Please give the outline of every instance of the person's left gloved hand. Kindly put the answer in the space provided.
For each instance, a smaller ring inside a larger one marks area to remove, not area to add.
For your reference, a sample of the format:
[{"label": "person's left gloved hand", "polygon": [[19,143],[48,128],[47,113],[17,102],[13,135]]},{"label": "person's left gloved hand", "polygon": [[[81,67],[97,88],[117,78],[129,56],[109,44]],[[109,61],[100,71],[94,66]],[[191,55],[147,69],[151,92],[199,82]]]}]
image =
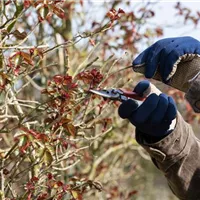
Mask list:
[{"label": "person's left gloved hand", "polygon": [[[163,82],[168,82],[172,77],[176,71],[178,63],[185,60],[187,61],[189,56],[189,60],[191,60],[196,57],[200,56],[200,42],[197,40],[191,37],[178,37],[174,38],[168,38],[160,40],[155,43],[140,54],[133,62],[133,68],[134,70],[143,65],[145,66],[145,77],[148,78],[153,78],[156,72],[158,72],[159,73],[161,77]],[[188,67],[191,73],[192,70],[195,76],[197,72],[196,71],[192,66],[188,66]],[[184,75],[184,71],[185,69],[184,68],[179,70],[183,71],[182,72],[182,76]]]},{"label": "person's left gloved hand", "polygon": [[[136,130],[138,130],[143,133],[148,134],[149,136],[162,138],[163,137],[170,133],[170,126],[173,120],[176,118],[177,112],[176,106],[174,101],[172,97],[166,95],[166,94],[162,93],[159,95],[154,94],[156,93],[151,93],[146,99],[142,104],[142,105],[138,107],[134,101],[130,99],[126,101],[121,104],[118,111],[121,118],[125,119],[126,117],[135,127],[136,125]],[[138,93],[141,96],[148,90],[150,86],[149,82],[145,80],[138,83],[134,90],[134,92]]]},{"label": "person's left gloved hand", "polygon": [[134,71],[144,74],[146,78],[152,78],[163,82],[177,89],[186,93],[185,97],[188,101],[192,107],[195,112],[200,113],[200,42],[194,38],[190,37],[176,37],[174,38],[168,38],[160,40],[155,43],[141,53],[137,57],[133,62],[132,66]]}]

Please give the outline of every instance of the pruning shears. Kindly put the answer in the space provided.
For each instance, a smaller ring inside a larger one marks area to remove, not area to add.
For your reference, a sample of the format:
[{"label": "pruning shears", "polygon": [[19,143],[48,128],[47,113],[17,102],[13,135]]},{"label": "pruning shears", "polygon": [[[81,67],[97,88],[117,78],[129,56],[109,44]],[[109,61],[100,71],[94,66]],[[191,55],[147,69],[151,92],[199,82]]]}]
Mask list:
[{"label": "pruning shears", "polygon": [[107,99],[121,101],[121,102],[126,101],[129,99],[131,99],[135,101],[138,105],[139,107],[142,104],[145,99],[144,97],[140,97],[137,93],[130,91],[129,91],[122,89],[118,89],[112,88],[110,89],[106,89],[98,90],[90,89],[89,92],[102,96],[102,97]]}]

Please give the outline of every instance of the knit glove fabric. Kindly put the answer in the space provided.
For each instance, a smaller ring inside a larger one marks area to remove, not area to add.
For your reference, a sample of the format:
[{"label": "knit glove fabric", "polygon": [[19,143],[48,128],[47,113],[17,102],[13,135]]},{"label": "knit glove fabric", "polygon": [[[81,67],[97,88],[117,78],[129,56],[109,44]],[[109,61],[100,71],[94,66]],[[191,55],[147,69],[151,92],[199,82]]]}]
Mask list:
[{"label": "knit glove fabric", "polygon": [[[142,105],[138,107],[136,103],[134,101],[130,99],[126,101],[121,104],[118,111],[121,118],[125,119],[129,119],[130,122],[136,127],[136,131],[138,130],[143,133],[147,134],[153,137],[163,137],[170,133],[171,132],[170,127],[172,121],[176,118],[177,112],[176,106],[174,101],[173,98],[162,93],[159,95],[152,93],[146,99],[142,104]],[[138,95],[143,96],[147,92],[145,91],[149,90],[150,85],[149,81],[144,80],[138,83],[134,90]]]}]

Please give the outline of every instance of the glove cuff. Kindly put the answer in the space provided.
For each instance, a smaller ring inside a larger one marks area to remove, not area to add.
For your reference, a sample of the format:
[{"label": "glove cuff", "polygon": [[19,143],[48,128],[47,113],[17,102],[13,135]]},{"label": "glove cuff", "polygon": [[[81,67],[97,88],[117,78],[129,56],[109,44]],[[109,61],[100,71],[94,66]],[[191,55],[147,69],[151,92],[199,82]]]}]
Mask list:
[{"label": "glove cuff", "polygon": [[174,65],[173,68],[173,69],[169,76],[169,81],[167,84],[175,88],[181,90],[179,91],[187,92],[188,90],[191,86],[191,80],[192,80],[196,77],[200,70],[200,56],[196,54],[186,54],[182,56],[181,56]]},{"label": "glove cuff", "polygon": [[[186,92],[187,92],[190,86],[191,82],[190,80],[191,80],[199,73],[200,69],[200,55],[196,54],[186,54],[184,55],[179,57],[179,58],[174,65],[172,71],[169,75],[167,79],[167,84],[181,91]],[[145,74],[145,69],[146,65],[145,63],[141,63],[143,64],[133,66],[133,70],[140,73]],[[157,70],[152,78],[159,81],[162,81],[162,79],[160,74]]]},{"label": "glove cuff", "polygon": [[185,95],[185,97],[192,107],[195,112],[200,113],[200,71],[197,76],[191,81],[190,87]]}]

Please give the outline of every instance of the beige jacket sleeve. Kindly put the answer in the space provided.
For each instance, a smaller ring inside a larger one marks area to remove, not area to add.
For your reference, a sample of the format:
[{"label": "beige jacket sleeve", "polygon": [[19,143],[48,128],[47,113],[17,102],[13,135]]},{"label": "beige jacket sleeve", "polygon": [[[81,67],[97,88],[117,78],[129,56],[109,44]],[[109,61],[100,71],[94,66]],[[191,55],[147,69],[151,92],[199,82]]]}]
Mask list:
[{"label": "beige jacket sleeve", "polygon": [[200,141],[196,138],[190,125],[185,122],[180,114],[178,114],[176,127],[173,132],[163,139],[158,142],[149,144],[150,143],[145,142],[144,135],[136,130],[136,139],[139,144],[149,153],[152,159],[154,164],[163,172],[168,181],[169,186],[173,192],[179,199],[184,200],[200,200]]}]

